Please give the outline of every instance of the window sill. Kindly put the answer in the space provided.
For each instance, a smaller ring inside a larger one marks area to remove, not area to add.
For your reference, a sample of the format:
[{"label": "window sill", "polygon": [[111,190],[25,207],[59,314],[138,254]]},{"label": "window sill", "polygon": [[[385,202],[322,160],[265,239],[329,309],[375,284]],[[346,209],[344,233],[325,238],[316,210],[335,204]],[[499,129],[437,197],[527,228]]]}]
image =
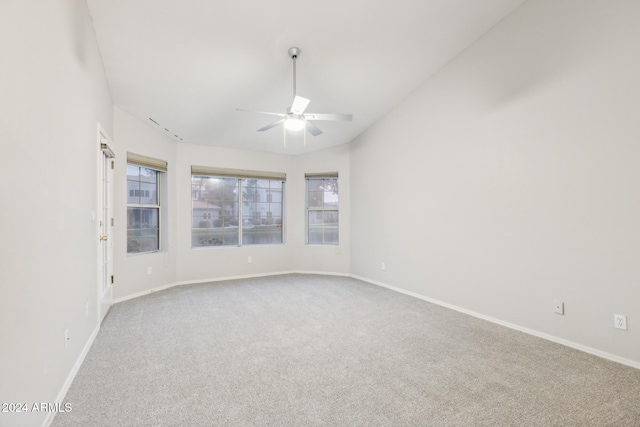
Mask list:
[{"label": "window sill", "polygon": [[245,248],[268,247],[277,247],[284,246],[287,244],[283,242],[284,243],[272,244],[265,244],[243,245],[217,245],[207,246],[191,247],[192,250],[199,250],[218,249],[222,249]]},{"label": "window sill", "polygon": [[127,253],[127,257],[137,257],[137,256],[153,254],[163,252],[159,250],[155,250],[153,251],[141,252]]}]

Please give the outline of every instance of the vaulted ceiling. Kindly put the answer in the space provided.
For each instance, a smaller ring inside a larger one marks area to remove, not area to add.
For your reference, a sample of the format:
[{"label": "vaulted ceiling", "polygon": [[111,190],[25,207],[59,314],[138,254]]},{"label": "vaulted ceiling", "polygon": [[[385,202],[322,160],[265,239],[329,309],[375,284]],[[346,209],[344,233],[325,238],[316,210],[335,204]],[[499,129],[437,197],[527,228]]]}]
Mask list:
[{"label": "vaulted ceiling", "polygon": [[[88,0],[114,104],[177,140],[191,143],[288,154],[298,154],[349,142],[379,119],[452,59],[525,1],[521,0],[270,0]],[[255,131],[278,117],[237,111],[237,108],[284,113],[292,100],[292,61],[287,52],[293,45],[302,49],[297,64],[297,93],[311,100],[307,113],[353,113],[353,122],[314,122],[324,133],[316,137],[307,134],[306,145],[300,133],[287,133],[287,148],[283,146],[283,130],[281,125],[263,133]]]}]

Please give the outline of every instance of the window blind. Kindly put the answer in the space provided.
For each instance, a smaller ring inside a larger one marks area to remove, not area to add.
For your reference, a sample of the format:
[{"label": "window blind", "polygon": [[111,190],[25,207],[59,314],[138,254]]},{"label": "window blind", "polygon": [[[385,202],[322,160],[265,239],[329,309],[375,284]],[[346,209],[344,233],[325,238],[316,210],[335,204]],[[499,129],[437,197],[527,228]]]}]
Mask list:
[{"label": "window blind", "polygon": [[241,178],[260,179],[273,180],[286,181],[286,173],[276,172],[235,169],[201,166],[192,166],[191,169],[192,175],[199,176],[215,176],[222,177]]},{"label": "window blind", "polygon": [[338,173],[336,170],[335,172],[315,173],[305,173],[305,178],[338,178]]},{"label": "window blind", "polygon": [[127,163],[163,172],[167,172],[167,162],[162,160],[157,159],[150,157],[128,152],[127,155]]}]

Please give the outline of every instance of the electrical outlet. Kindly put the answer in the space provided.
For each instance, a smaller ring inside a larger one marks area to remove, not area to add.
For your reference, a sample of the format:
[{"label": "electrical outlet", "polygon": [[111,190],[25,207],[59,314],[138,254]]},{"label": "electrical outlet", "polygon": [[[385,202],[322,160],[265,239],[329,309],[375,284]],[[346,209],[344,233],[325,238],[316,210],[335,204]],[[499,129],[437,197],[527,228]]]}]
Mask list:
[{"label": "electrical outlet", "polygon": [[564,315],[564,303],[556,300],[555,302],[554,300],[554,313],[561,314],[559,315]]},{"label": "electrical outlet", "polygon": [[627,330],[627,319],[625,315],[614,314],[614,327],[618,329],[625,330]]},{"label": "electrical outlet", "polygon": [[252,258],[250,255],[247,259],[248,264],[249,263],[252,263]]},{"label": "electrical outlet", "polygon": [[69,340],[70,340],[69,329],[65,329],[64,334],[64,344],[65,350],[68,346]]},{"label": "electrical outlet", "polygon": [[152,267],[149,266],[147,270],[147,274],[150,275],[152,274]]},{"label": "electrical outlet", "polygon": [[381,269],[384,270],[386,270],[386,266],[384,262],[381,264]]}]

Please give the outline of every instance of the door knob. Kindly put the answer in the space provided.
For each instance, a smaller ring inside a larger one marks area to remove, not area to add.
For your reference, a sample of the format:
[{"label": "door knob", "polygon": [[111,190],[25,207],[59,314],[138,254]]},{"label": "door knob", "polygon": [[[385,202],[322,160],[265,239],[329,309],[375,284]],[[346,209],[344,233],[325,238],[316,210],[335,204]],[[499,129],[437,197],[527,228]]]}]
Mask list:
[{"label": "door knob", "polygon": [[107,241],[108,237],[105,235],[104,235],[100,237],[100,241]]}]

